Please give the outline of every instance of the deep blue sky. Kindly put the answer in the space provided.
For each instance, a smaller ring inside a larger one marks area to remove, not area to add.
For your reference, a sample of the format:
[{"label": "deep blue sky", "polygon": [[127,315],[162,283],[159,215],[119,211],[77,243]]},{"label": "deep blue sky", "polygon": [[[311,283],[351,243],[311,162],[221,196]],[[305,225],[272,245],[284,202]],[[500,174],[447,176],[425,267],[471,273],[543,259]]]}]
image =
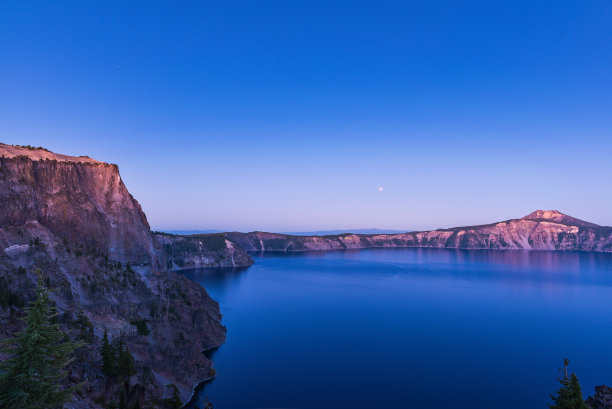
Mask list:
[{"label": "deep blue sky", "polygon": [[537,208],[554,208],[594,222],[612,225],[612,159],[612,4],[608,1],[249,1],[117,2],[3,2],[0,6],[0,140],[7,143],[41,145],[58,152],[89,156],[119,164],[125,184],[144,207],[153,229],[297,230],[368,227],[414,229],[481,223],[521,216]]}]

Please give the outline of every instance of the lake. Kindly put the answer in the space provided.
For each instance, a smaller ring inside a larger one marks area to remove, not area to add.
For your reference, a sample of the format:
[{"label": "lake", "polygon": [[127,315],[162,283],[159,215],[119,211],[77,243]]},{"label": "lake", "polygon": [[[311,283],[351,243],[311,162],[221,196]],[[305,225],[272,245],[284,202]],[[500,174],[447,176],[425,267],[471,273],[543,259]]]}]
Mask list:
[{"label": "lake", "polygon": [[497,251],[430,249],[371,249],[367,250],[254,255],[255,265],[244,271],[189,270],[184,275],[201,284],[220,305],[228,341],[213,354],[218,377],[205,386],[198,399],[207,394],[215,409],[270,408],[337,408],[544,409],[558,386],[556,378],[564,356],[570,358],[570,370],[577,373],[586,398],[596,384],[612,384],[612,255],[543,251]]}]

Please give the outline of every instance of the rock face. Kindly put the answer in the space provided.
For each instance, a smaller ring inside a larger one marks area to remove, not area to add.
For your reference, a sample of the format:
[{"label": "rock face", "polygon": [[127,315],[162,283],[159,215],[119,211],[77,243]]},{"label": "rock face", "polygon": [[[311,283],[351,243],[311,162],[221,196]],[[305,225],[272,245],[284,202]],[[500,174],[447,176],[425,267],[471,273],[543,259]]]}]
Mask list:
[{"label": "rock face", "polygon": [[343,234],[331,236],[295,236],[263,232],[241,233],[225,233],[226,237],[247,251],[298,251],[352,249],[379,247],[419,247],[473,249],[515,249],[538,250],[562,250],[604,252],[612,252],[612,227],[603,227],[574,218],[553,210],[547,211],[539,210],[521,218],[485,225],[396,234],[363,235],[351,234]]},{"label": "rock face", "polygon": [[[166,385],[173,383],[179,388],[183,401],[187,400],[196,384],[214,375],[211,362],[202,354],[202,350],[220,345],[225,339],[225,329],[220,323],[219,307],[200,286],[182,276],[166,270],[167,262],[160,243],[152,233],[139,204],[128,192],[120,178],[117,167],[91,159],[58,155],[43,149],[18,147],[0,144],[0,338],[6,338],[22,327],[23,308],[34,296],[38,269],[42,273],[58,310],[63,330],[87,343],[78,352],[78,359],[70,368],[70,382],[85,381],[82,396],[76,395],[70,406],[76,408],[104,407],[113,402],[117,403],[122,387],[131,403],[138,401],[141,407],[162,407],[162,400],[168,393]],[[102,374],[99,351],[104,330],[113,339],[122,338],[135,358],[137,372],[125,386]]]},{"label": "rock face", "polygon": [[37,221],[62,239],[75,242],[108,255],[111,259],[125,262],[150,264],[156,259],[152,236],[145,216],[139,204],[128,192],[120,177],[117,165],[104,163],[88,158],[79,158],[60,155],[41,149],[30,149],[0,144],[0,226],[18,226],[30,221]]},{"label": "rock face", "polygon": [[586,401],[587,405],[592,409],[612,409],[612,388],[605,385],[595,386],[595,392],[594,396],[590,396]]},{"label": "rock face", "polygon": [[167,270],[177,270],[193,268],[216,268],[220,267],[227,268],[246,267],[252,265],[253,261],[246,251],[222,234],[202,234],[183,236],[174,235],[156,232],[155,235],[162,247],[162,253],[165,258]]}]

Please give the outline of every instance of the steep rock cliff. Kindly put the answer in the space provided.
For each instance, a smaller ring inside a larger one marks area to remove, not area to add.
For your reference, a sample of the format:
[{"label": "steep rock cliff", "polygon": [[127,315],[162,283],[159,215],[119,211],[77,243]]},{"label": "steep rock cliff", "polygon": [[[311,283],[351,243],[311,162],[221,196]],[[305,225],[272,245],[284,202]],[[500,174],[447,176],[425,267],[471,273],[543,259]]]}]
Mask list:
[{"label": "steep rock cliff", "polygon": [[111,259],[124,262],[152,264],[156,259],[152,236],[145,216],[139,204],[128,192],[120,177],[117,165],[104,163],[85,157],[73,157],[57,154],[41,149],[30,149],[0,144],[0,226],[18,226],[35,220],[61,238],[78,243],[108,255]]},{"label": "steep rock cliff", "polygon": [[0,290],[5,296],[0,309],[0,338],[6,338],[23,325],[19,318],[23,313],[23,307],[33,298],[38,269],[42,273],[60,313],[62,326],[73,336],[85,340],[87,345],[78,351],[78,359],[70,368],[70,382],[86,381],[82,395],[75,395],[71,408],[103,407],[118,399],[121,386],[102,373],[99,353],[100,339],[105,330],[114,339],[122,337],[136,359],[137,374],[131,378],[127,388],[132,402],[138,400],[141,406],[160,407],[161,400],[168,392],[165,386],[174,382],[186,401],[195,385],[213,375],[212,364],[201,352],[225,341],[225,329],[220,323],[219,307],[200,286],[177,274],[165,270],[166,260],[140,206],[128,192],[120,178],[117,167],[90,159],[55,154],[42,149],[25,148],[0,144]]}]

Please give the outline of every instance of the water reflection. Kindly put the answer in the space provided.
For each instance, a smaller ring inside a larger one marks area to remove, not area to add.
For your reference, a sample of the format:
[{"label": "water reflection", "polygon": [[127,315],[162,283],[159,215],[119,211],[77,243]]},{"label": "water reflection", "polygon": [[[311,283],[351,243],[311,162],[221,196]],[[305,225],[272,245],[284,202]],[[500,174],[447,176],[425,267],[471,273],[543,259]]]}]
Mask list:
[{"label": "water reflection", "polygon": [[184,270],[180,272],[191,280],[203,286],[212,298],[221,303],[227,293],[237,291],[246,276],[249,266],[244,268],[199,268]]},{"label": "water reflection", "polygon": [[[318,270],[326,274],[336,272],[339,265],[350,267],[354,272],[378,276],[382,278],[386,275],[409,274],[413,276],[426,276],[428,279],[450,277],[455,280],[458,276],[470,280],[496,280],[516,284],[536,281],[541,283],[572,282],[583,284],[612,285],[612,254],[595,253],[511,250],[472,250],[417,248],[377,249],[347,250],[327,252],[279,253],[258,254],[255,258],[257,263],[264,263],[268,260],[293,259],[295,269],[309,270],[313,264],[317,265]],[[393,265],[396,269],[387,269],[388,265]]]}]

